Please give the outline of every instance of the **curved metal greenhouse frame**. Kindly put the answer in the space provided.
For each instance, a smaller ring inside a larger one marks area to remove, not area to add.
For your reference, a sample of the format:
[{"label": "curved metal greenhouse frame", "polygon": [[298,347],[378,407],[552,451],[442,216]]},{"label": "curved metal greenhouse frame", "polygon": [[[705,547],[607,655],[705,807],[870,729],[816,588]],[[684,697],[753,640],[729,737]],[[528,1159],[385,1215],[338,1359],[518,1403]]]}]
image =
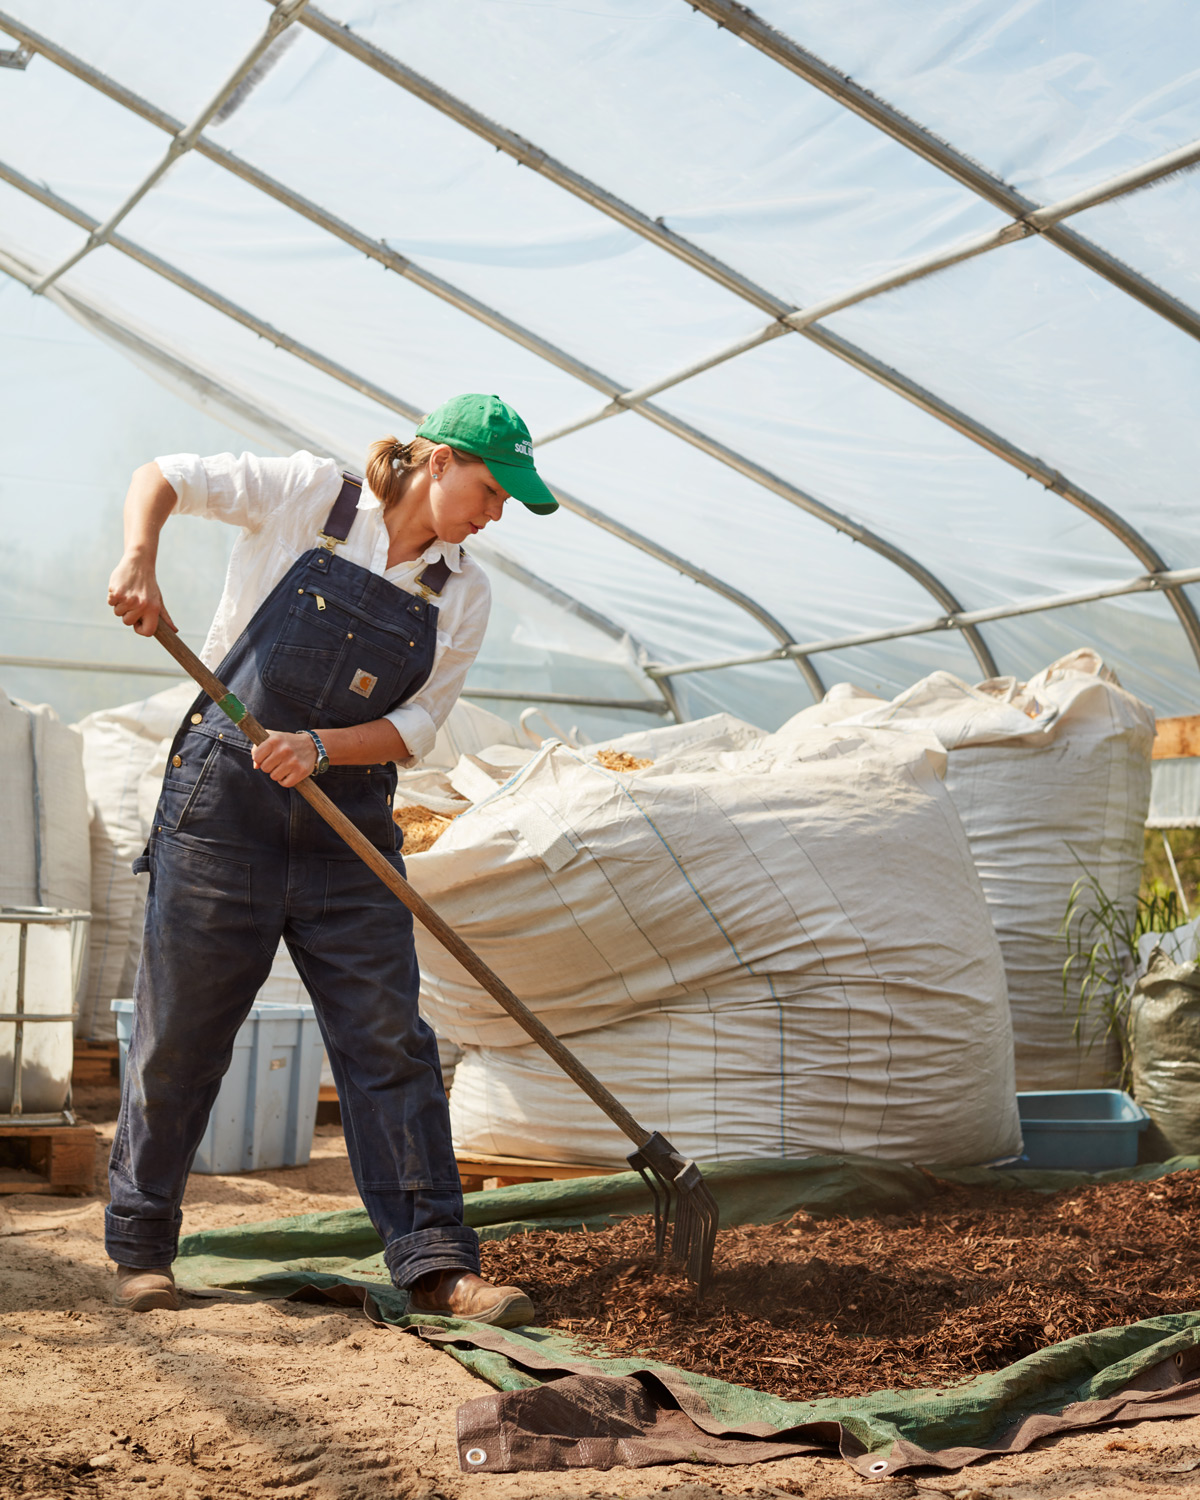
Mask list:
[{"label": "curved metal greenhouse frame", "polygon": [[[600,394],[604,403],[535,435],[540,448],[555,445],[632,412],[665,438],[716,464],[744,484],[858,544],[933,598],[938,614],[847,629],[860,609],[808,641],[753,586],[664,543],[651,526],[633,525],[610,503],[581,498],[558,482],[552,456],[542,465],[565,510],[637,552],[719,596],[775,642],[768,650],[726,649],[654,661],[652,644],[634,645],[645,676],[645,699],[542,693],[539,701],[575,701],[627,711],[685,716],[672,683],[675,678],[778,660],[793,661],[816,699],[826,686],[811,657],[957,631],[985,677],[1006,669],[982,631],[991,624],[1139,593],[1161,592],[1174,612],[1192,667],[1200,666],[1200,617],[1187,589],[1200,581],[1194,555],[1169,561],[1119,497],[1096,493],[1095,475],[1068,475],[1020,441],[896,365],[894,358],[853,343],[827,321],[1023,242],[1042,240],[1166,324],[1173,335],[1200,340],[1200,314],[1180,296],[1066,222],[1172,179],[1200,162],[1196,134],[1135,164],[1103,172],[1042,204],[752,10],[730,0],[687,0],[693,21],[663,17],[677,29],[716,22],[729,40],[685,33],[716,67],[746,68],[739,43],[913,156],[1005,219],[968,235],[927,233],[919,253],[891,254],[801,305],[708,247],[419,72],[371,37],[303,0],[271,0],[261,31],[189,124],[20,15],[0,11],[0,29],[19,44],[1,59],[15,73],[47,62],[136,121],[169,136],[166,148],[100,217],[25,166],[19,141],[5,149],[0,182],[84,234],[65,254],[45,255],[18,239],[0,246],[0,269],[196,396],[234,412],[270,443],[321,446],[304,428],[278,415],[279,402],[217,379],[201,361],[142,327],[134,315],[90,289],[88,262],[101,251],[116,253],[374,406],[417,423],[423,410],[354,367],[231,296],[119,228],[159,198],[173,168],[188,155],[213,167],[555,373]],[[653,378],[619,379],[567,346],[574,330],[558,326],[553,338],[475,293],[389,245],[371,226],[353,222],[211,134],[242,108],[281,55],[280,40],[290,30],[303,31],[575,201],[654,255],[667,256],[713,288],[730,323],[737,309],[751,309],[769,320]],[[884,529],[857,519],[851,484],[836,505],[822,496],[830,481],[801,483],[785,465],[722,439],[719,426],[699,425],[657,400],[721,369],[733,381],[753,353],[793,334],[857,373],[978,453],[1041,485],[1119,543],[1143,571],[1083,588],[1032,589],[1002,602],[969,608],[953,581],[921,556],[899,521]],[[490,560],[526,588],[571,610],[610,639],[631,637],[624,624],[568,586],[540,584],[536,564],[495,551]],[[757,524],[785,530],[793,523],[759,508]],[[480,696],[538,698],[519,689],[480,688]],[[37,658],[40,665],[79,667],[78,661]],[[568,33],[572,23],[560,16],[549,27]],[[0,660],[26,665],[35,658],[11,654]]]}]

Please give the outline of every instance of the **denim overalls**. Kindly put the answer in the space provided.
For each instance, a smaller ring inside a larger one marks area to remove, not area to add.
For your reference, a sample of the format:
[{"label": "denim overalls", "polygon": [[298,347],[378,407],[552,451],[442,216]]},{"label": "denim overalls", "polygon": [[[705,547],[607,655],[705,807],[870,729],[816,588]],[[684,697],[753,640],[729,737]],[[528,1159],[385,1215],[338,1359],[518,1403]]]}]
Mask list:
[{"label": "denim overalls", "polygon": [[[168,1265],[176,1255],[185,1182],[240,1027],[267,975],[282,937],[312,998],[341,1100],[348,1153],[361,1198],[382,1240],[392,1281],[402,1287],[439,1268],[479,1270],[477,1236],[462,1224],[462,1200],[434,1034],[418,1014],[418,974],[410,914],[302,798],[253,767],[249,742],[202,693],[175,737],[147,851],[133,868],[150,871],[143,950],[135,987],[136,1013],[110,1167],[111,1203],[106,1214],[106,1249],[117,1263],[148,1268]],[[433,665],[438,609],[429,599],[445,585],[446,564],[436,563],[419,578],[420,598],[333,553],[354,522],[360,483],[347,478],[318,545],[300,557],[256,612],[217,673],[268,729],[290,731],[357,725],[381,718],[424,684]],[[394,766],[334,766],[320,778],[320,786],[400,872],[399,835],[391,816]]]}]

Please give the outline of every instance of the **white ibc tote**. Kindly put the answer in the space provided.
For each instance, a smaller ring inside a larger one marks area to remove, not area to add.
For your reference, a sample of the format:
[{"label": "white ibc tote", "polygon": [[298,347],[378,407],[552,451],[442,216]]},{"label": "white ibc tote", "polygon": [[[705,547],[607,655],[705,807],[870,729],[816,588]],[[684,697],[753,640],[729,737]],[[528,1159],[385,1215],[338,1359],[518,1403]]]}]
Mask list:
[{"label": "white ibc tote", "polygon": [[0,905],[0,1122],[11,1124],[71,1123],[71,1115],[59,1115],[68,1106],[73,1060],[73,1000],[81,977],[87,932],[88,912],[61,908]]},{"label": "white ibc tote", "polygon": [[1154,710],[1125,690],[1095,652],[1082,648],[1057,661],[1024,684],[1006,677],[972,687],[947,673],[934,673],[887,703],[842,684],[799,718],[807,722],[890,726],[936,736],[949,753],[945,783],[962,820],[1004,954],[1014,1034],[1017,1088],[1030,1091],[1111,1087],[1120,1063],[1114,1043],[1103,1040],[1104,1018],[1097,1012],[1076,1036],[1076,1008],[1064,994],[1062,972],[1068,950],[1060,929],[1074,882],[1090,875],[1131,920],[1135,912],[1143,862],[1143,835],[1150,794],[1150,757],[1155,731]]},{"label": "white ibc tote", "polygon": [[[724,719],[707,749],[701,724],[631,736],[612,744],[656,759],[650,768],[624,774],[552,741],[506,784],[458,818],[433,848],[408,862],[412,882],[551,1029],[563,1037],[649,1128],[662,1128],[682,1151],[707,1161],[851,1151],[897,1160],[967,1163],[1020,1153],[1001,957],[963,832],[939,776],[946,757],[937,743],[885,730],[816,730],[760,735],[742,725],[733,738]],[[465,1048],[450,1098],[456,1146],[491,1153],[622,1165],[629,1144],[418,925],[423,1010],[439,1032]]]},{"label": "white ibc tote", "polygon": [[0,842],[0,1014],[63,1018],[0,1022],[0,1113],[33,1117],[54,1115],[68,1100],[73,1056],[71,1016],[82,969],[90,891],[87,801],[83,775],[81,738],[48,707],[14,702],[0,691]]}]

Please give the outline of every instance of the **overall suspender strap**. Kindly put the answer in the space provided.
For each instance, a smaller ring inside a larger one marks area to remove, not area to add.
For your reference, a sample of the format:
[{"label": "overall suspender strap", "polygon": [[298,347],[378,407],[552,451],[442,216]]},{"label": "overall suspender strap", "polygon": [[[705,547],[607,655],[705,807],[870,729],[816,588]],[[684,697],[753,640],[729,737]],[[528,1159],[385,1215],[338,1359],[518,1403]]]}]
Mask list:
[{"label": "overall suspender strap", "polygon": [[[428,599],[436,598],[443,592],[452,570],[443,557],[424,569],[415,581],[423,596]],[[460,559],[463,550],[459,548]]]},{"label": "overall suspender strap", "polygon": [[318,534],[318,545],[327,549],[332,553],[338,545],[345,541],[354,522],[364,479],[344,471],[342,487],[326,520],[323,528]]},{"label": "overall suspender strap", "polygon": [[[327,517],[322,530],[318,532],[318,545],[332,553],[347,537],[356,517],[363,479],[344,471],[342,487]],[[422,570],[415,581],[418,591],[428,600],[436,599],[443,592],[452,570],[443,557]],[[463,549],[459,547],[459,557],[463,556]]]}]

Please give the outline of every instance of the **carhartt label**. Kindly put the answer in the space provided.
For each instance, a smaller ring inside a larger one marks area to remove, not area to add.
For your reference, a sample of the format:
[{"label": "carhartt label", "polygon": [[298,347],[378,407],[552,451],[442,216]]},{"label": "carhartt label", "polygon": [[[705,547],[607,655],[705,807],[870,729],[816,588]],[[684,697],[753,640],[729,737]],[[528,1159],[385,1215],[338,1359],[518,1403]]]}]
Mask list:
[{"label": "carhartt label", "polygon": [[370,696],[378,680],[377,676],[371,674],[361,669],[357,669],[354,674],[350,686],[350,690],[355,693],[366,698]]}]

